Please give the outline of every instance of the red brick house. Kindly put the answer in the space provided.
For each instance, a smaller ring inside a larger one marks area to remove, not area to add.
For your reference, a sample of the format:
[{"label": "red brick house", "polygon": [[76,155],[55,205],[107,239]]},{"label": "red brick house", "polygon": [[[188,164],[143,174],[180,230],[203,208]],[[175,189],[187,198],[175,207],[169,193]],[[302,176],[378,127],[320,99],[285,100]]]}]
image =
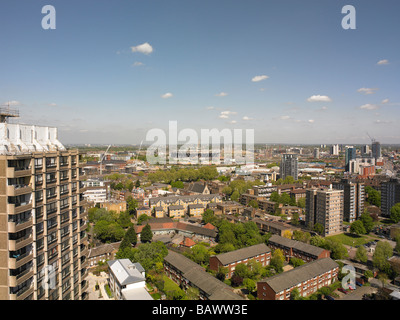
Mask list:
[{"label": "red brick house", "polygon": [[263,243],[229,252],[224,253],[210,257],[209,261],[210,269],[216,271],[223,267],[227,268],[228,272],[225,278],[229,278],[233,275],[236,265],[243,263],[247,264],[250,260],[254,260],[260,262],[263,267],[268,266],[271,258],[271,249]]}]

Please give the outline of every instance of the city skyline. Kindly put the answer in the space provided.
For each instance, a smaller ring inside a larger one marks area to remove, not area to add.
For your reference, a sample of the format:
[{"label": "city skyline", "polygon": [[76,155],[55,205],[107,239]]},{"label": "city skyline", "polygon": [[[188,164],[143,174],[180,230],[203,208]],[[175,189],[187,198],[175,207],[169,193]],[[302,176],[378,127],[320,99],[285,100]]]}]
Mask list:
[{"label": "city skyline", "polygon": [[[396,123],[400,121],[400,97],[396,86],[399,82],[399,44],[395,41],[400,22],[396,17],[400,4],[395,1],[345,1],[325,2],[309,0],[305,1],[203,1],[199,2],[165,1],[97,1],[93,3],[50,1],[36,1],[2,2],[0,35],[5,43],[0,64],[4,74],[0,83],[0,107],[19,108],[21,118],[12,122],[58,127],[60,141],[64,144],[141,144],[150,128],[166,129],[169,121],[177,121],[178,129],[191,128],[197,131],[204,128],[255,129],[254,143],[279,144],[371,144],[369,134],[382,144],[397,144],[400,136]],[[348,4],[355,6],[357,22],[355,31],[342,29],[342,7]],[[49,4],[56,9],[56,30],[43,30],[41,8]]]}]

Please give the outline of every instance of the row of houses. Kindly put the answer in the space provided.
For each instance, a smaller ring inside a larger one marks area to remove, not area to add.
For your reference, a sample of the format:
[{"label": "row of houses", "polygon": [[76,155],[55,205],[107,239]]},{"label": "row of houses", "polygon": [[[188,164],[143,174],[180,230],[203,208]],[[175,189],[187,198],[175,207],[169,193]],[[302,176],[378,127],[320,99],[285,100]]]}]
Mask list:
[{"label": "row of houses", "polygon": [[[301,266],[269,278],[262,279],[257,282],[257,297],[262,300],[289,300],[292,291],[296,288],[301,296],[307,296],[315,292],[323,286],[327,286],[337,280],[339,270],[339,266],[335,261],[330,258],[330,252],[310,245],[301,246],[297,241],[290,243],[286,242],[282,237],[276,236],[267,244],[259,244],[229,252],[211,256],[209,262],[210,269],[217,272],[222,268],[227,269],[226,278],[231,278],[234,272],[235,268],[238,264],[247,264],[251,261],[257,261],[264,267],[270,264],[271,256],[272,251],[276,249],[279,244],[281,249],[286,250],[290,248],[293,256],[302,259],[307,263]],[[204,269],[189,259],[175,252],[170,251],[164,262],[164,267],[166,274],[183,288],[195,287],[199,289],[201,299],[231,299],[231,293],[227,292],[228,288],[223,283],[204,271]],[[222,284],[223,289],[219,289]]]},{"label": "row of houses", "polygon": [[[190,223],[175,221],[170,218],[166,217],[167,218],[153,218],[146,222],[150,227],[154,236],[163,235],[180,234],[186,237],[191,237],[195,236],[202,240],[211,241],[215,241],[217,234],[217,230],[213,225],[209,224],[203,226]],[[140,236],[141,232],[145,226],[145,225],[135,225],[134,228],[137,235]]]},{"label": "row of houses", "polygon": [[194,288],[198,290],[200,300],[243,300],[243,298],[235,293],[234,293],[233,289],[210,274],[206,272],[203,268],[196,263],[182,255],[173,251],[169,250],[168,254],[164,259],[164,271],[168,277],[177,283],[184,289]]}]

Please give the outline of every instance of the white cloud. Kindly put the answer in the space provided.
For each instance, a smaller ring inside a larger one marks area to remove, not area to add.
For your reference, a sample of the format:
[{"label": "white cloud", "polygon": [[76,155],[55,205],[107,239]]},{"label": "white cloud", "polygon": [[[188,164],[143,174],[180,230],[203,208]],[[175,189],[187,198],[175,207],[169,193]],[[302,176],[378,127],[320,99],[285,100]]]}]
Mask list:
[{"label": "white cloud", "polygon": [[316,120],[311,119],[307,121],[310,123],[314,123],[315,121]]},{"label": "white cloud", "polygon": [[139,52],[147,55],[153,52],[153,48],[150,44],[146,42],[146,43],[141,44],[137,46],[132,46],[131,49],[132,52]]},{"label": "white cloud", "polygon": [[173,94],[172,93],[166,93],[161,96],[164,100],[165,99],[173,97]]},{"label": "white cloud", "polygon": [[221,115],[235,115],[238,113],[234,111],[223,111],[222,110]]},{"label": "white cloud", "polygon": [[242,119],[246,121],[252,120],[254,119],[247,116],[244,116]]},{"label": "white cloud", "polygon": [[145,65],[141,62],[138,61],[134,62],[132,66],[137,67],[137,66],[141,66]]},{"label": "white cloud", "polygon": [[217,94],[214,96],[222,97],[226,96],[229,94],[225,92],[221,92]]},{"label": "white cloud", "polygon": [[357,90],[357,92],[362,93],[366,95],[373,94],[379,89],[377,88],[361,88]]},{"label": "white cloud", "polygon": [[388,103],[389,101],[389,99],[384,99],[384,101],[383,99],[381,103],[384,104]]},{"label": "white cloud", "polygon": [[270,78],[266,75],[261,75],[253,77],[251,81],[253,82],[257,82]]},{"label": "white cloud", "polygon": [[379,60],[377,63],[377,65],[385,65],[389,64],[389,61],[386,59],[382,59],[384,60]]},{"label": "white cloud", "polygon": [[219,118],[224,119],[228,119],[230,115],[235,115],[238,113],[234,111],[225,110],[227,111],[222,111],[219,116]]},{"label": "white cloud", "polygon": [[373,122],[376,124],[388,124],[393,123],[391,121],[381,120],[378,119]]},{"label": "white cloud", "polygon": [[216,108],[213,106],[209,106],[205,108],[208,110],[212,110]]},{"label": "white cloud", "polygon": [[332,101],[330,97],[322,95],[314,95],[310,97],[306,100],[309,102],[330,102]]},{"label": "white cloud", "polygon": [[232,124],[236,124],[238,122],[236,120],[232,120],[230,123]]},{"label": "white cloud", "polygon": [[286,120],[290,119],[290,117],[286,115],[282,116],[280,116],[281,121],[282,120]]},{"label": "white cloud", "polygon": [[50,103],[49,106],[54,107],[58,105],[55,103]]},{"label": "white cloud", "polygon": [[379,108],[379,106],[378,105],[370,104],[365,104],[359,107],[360,109],[371,110],[375,110]]}]

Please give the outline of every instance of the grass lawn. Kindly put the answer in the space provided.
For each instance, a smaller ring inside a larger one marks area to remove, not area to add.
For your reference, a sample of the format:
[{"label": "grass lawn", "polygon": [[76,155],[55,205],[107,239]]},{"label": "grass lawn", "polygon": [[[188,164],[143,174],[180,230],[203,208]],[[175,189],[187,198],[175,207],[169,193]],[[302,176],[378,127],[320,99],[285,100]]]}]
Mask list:
[{"label": "grass lawn", "polygon": [[342,244],[355,247],[356,246],[362,245],[370,241],[371,237],[364,235],[356,235],[348,233],[345,233],[332,236],[330,236],[325,238],[330,239],[336,240],[342,243]]},{"label": "grass lawn", "polygon": [[164,290],[162,291],[166,292],[170,291],[174,291],[178,289],[180,289],[178,285],[172,280],[167,276],[165,275],[163,276],[164,284]]}]

